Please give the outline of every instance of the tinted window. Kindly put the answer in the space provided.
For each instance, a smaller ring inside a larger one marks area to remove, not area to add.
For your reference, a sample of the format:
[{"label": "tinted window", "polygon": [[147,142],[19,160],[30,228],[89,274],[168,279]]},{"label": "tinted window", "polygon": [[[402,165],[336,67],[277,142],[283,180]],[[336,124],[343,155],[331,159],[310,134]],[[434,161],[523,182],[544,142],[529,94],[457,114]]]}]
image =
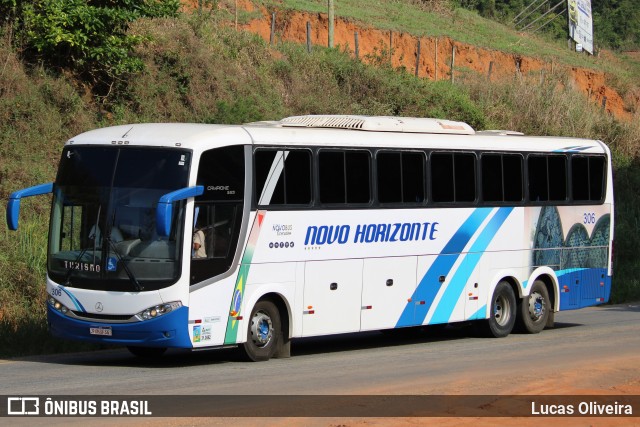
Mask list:
[{"label": "tinted window", "polygon": [[422,153],[408,152],[402,153],[398,152],[382,152],[377,154],[377,172],[378,200],[382,203],[409,203],[424,202],[424,197],[425,180],[424,171],[424,156]]},{"label": "tinted window", "polygon": [[567,161],[566,156],[548,156],[548,172],[549,176],[548,180],[549,184],[549,199],[553,201],[563,201],[567,199]]},{"label": "tinted window", "polygon": [[204,194],[199,196],[199,200],[242,200],[244,193],[244,146],[232,146],[205,151],[202,155],[200,161],[197,180],[197,185],[204,185]]},{"label": "tinted window", "polygon": [[319,152],[319,176],[320,198],[321,203],[331,204],[340,203],[370,203],[370,155],[368,151],[324,151]]},{"label": "tinted window", "polygon": [[391,203],[402,202],[402,176],[401,157],[400,153],[379,153],[377,156],[377,176],[378,198],[381,203]]},{"label": "tinted window", "polygon": [[566,156],[562,155],[530,155],[528,159],[529,199],[534,202],[551,201],[564,201],[567,197],[567,165]]},{"label": "tinted window", "polygon": [[481,159],[482,169],[482,180],[483,200],[490,202],[518,202],[522,200],[522,163],[520,155],[500,154],[483,154]]},{"label": "tinted window", "polygon": [[475,156],[472,154],[454,154],[455,180],[455,198],[456,202],[473,202],[476,197],[476,184],[475,179],[476,175],[475,168]]},{"label": "tinted window", "polygon": [[242,219],[244,184],[244,146],[232,146],[207,151],[201,156],[197,178],[197,184],[205,186],[205,194],[196,198],[192,228],[192,258],[190,283],[195,284],[217,275],[225,273],[231,268],[238,242]]},{"label": "tinted window", "polygon": [[320,201],[323,203],[346,203],[346,182],[344,166],[344,152],[324,151],[319,153],[319,175]]},{"label": "tinted window", "polygon": [[605,173],[605,161],[603,157],[599,156],[573,156],[571,160],[572,170],[572,196],[575,201],[600,201],[604,193]]},{"label": "tinted window", "polygon": [[529,199],[534,202],[541,202],[549,200],[547,165],[546,157],[544,156],[531,155],[528,159],[528,177]]},{"label": "tinted window", "polygon": [[503,155],[502,159],[503,171],[504,197],[504,201],[519,202],[523,200],[523,167],[522,156],[518,155]]},{"label": "tinted window", "polygon": [[431,172],[432,198],[434,202],[474,202],[476,197],[475,166],[475,155],[468,153],[432,153],[430,162]]},{"label": "tinted window", "polygon": [[431,197],[434,202],[453,202],[455,199],[454,184],[454,178],[453,153],[435,153],[430,156],[431,186]]},{"label": "tinted window", "polygon": [[254,155],[256,182],[256,200],[259,205],[298,204],[309,204],[311,200],[311,153],[306,150],[278,150],[262,149],[256,151]]}]

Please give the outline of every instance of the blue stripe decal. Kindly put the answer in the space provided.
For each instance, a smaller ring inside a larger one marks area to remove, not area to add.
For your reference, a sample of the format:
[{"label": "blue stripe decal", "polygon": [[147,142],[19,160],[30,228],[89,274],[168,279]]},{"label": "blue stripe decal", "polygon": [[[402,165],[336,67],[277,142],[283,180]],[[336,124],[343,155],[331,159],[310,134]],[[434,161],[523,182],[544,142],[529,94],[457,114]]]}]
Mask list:
[{"label": "blue stripe decal", "polygon": [[82,305],[77,299],[74,295],[73,295],[61,285],[57,286],[66,294],[67,294],[74,304],[77,310],[81,311],[82,312],[86,312],[86,311]]},{"label": "blue stripe decal", "polygon": [[555,271],[556,277],[560,278],[562,276],[576,272],[584,270],[587,270],[587,268],[571,268],[569,269]]},{"label": "blue stripe decal", "polygon": [[589,146],[571,146],[569,147],[565,147],[561,149],[553,150],[554,153],[578,153],[593,147]]},{"label": "blue stripe decal", "polygon": [[[448,274],[462,251],[478,228],[491,212],[493,208],[477,208],[472,213],[452,237],[435,260],[418,285],[411,298],[411,302],[406,305],[395,327],[410,326],[420,324],[423,322],[442,284],[438,280],[439,276]],[[424,304],[416,304],[420,301],[424,301]]]},{"label": "blue stripe decal", "polygon": [[485,316],[487,305],[485,304],[472,315],[468,320],[479,320],[484,319],[487,317]]},{"label": "blue stripe decal", "polygon": [[511,207],[499,209],[470,248],[469,253],[465,256],[443,294],[429,323],[448,323],[456,305],[464,291],[467,282],[472,273],[475,269],[485,251],[502,225],[513,210]]}]

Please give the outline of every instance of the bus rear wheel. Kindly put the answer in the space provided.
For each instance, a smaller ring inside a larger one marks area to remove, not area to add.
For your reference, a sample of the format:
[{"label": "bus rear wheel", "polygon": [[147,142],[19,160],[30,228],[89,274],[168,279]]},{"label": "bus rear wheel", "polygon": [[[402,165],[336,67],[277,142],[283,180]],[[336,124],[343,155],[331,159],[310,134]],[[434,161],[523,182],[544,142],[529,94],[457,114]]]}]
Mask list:
[{"label": "bus rear wheel", "polygon": [[514,292],[510,285],[505,281],[499,282],[494,291],[491,302],[491,310],[489,319],[485,320],[483,326],[482,331],[485,336],[499,338],[505,337],[509,335],[513,329],[516,319],[516,301]]},{"label": "bus rear wheel", "polygon": [[549,296],[547,288],[542,281],[538,280],[534,282],[529,296],[524,298],[519,302],[518,313],[518,329],[525,332],[534,334],[542,331],[547,324],[551,309]]},{"label": "bus rear wheel", "polygon": [[278,343],[282,336],[280,315],[276,306],[271,301],[265,300],[257,303],[254,307],[248,321],[247,342],[240,345],[244,358],[250,361],[265,361],[273,357],[278,347]]}]

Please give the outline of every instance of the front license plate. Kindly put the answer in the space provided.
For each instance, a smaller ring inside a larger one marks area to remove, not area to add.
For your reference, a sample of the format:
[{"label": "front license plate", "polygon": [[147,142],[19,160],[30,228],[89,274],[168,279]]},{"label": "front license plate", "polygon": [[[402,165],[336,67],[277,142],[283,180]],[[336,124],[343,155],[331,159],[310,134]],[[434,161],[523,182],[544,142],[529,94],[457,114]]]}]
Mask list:
[{"label": "front license plate", "polygon": [[94,327],[90,328],[90,334],[93,335],[108,336],[112,336],[112,328],[110,327]]}]

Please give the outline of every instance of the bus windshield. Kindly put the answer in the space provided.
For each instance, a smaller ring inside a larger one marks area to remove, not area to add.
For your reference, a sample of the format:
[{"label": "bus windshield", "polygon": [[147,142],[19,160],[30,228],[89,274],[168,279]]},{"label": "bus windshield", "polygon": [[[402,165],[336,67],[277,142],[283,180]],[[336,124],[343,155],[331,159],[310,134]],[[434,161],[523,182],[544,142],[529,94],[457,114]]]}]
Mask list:
[{"label": "bus windshield", "polygon": [[122,291],[135,291],[160,289],[175,283],[180,274],[180,251],[183,233],[184,201],[177,203],[173,210],[172,231],[170,237],[160,237],[156,232],[155,210],[160,196],[187,185],[191,155],[188,150],[123,147],[106,147],[70,146],[63,151],[55,184],[48,249],[48,272],[51,279],[66,286],[97,290]]}]

